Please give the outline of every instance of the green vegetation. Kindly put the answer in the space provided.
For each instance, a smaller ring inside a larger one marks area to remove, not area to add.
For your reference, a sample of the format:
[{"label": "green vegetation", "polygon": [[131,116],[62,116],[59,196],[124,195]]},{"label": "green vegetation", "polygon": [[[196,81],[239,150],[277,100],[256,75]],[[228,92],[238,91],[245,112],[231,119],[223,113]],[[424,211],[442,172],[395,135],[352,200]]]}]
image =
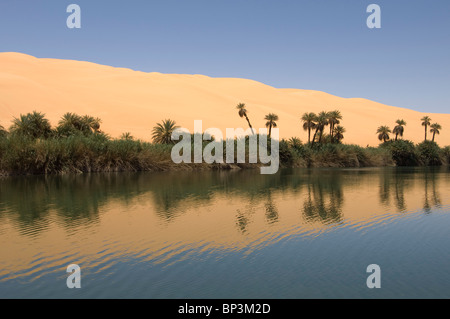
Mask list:
[{"label": "green vegetation", "polygon": [[[127,131],[119,138],[115,140],[100,130],[101,120],[88,115],[81,116],[73,113],[64,114],[56,127],[52,128],[44,114],[35,111],[14,119],[8,131],[0,125],[0,174],[56,174],[121,171],[155,171],[205,169],[256,168],[261,164],[249,164],[249,136],[243,138],[246,151],[246,163],[231,164],[175,164],[171,159],[171,152],[173,145],[171,134],[178,127],[175,121],[168,119],[155,125],[152,132],[152,143],[137,140]],[[422,124],[432,135],[432,141],[426,139],[417,145],[411,141],[397,138],[403,136],[405,121],[397,120],[397,125],[392,132],[387,126],[380,126],[377,130],[378,139],[382,142],[378,147],[363,147],[356,145],[343,144],[345,128],[340,125],[343,117],[339,111],[327,112],[323,111],[318,114],[306,112],[301,118],[303,130],[307,132],[308,142],[304,143],[297,137],[279,140],[280,165],[286,167],[360,167],[383,166],[431,166],[448,165],[450,161],[450,145],[442,149],[435,141],[436,136],[440,134],[442,127],[436,123],[431,124],[431,120],[428,116],[421,119]],[[277,127],[279,118],[276,114],[270,113],[264,119],[271,135],[272,128]],[[237,105],[239,117],[244,117],[252,129],[244,104]],[[240,138],[234,140],[235,151],[242,138]],[[389,133],[394,133],[397,137],[391,141]],[[223,155],[226,159],[226,143],[224,143]],[[203,140],[203,148],[211,142]],[[191,142],[194,143],[195,134],[191,134]],[[235,163],[237,159],[235,152]]]}]

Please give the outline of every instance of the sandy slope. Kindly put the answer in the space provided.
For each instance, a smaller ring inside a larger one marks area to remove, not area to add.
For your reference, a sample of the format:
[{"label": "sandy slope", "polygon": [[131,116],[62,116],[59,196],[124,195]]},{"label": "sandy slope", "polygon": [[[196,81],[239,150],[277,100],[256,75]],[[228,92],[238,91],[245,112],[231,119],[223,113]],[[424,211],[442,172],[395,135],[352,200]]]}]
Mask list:
[{"label": "sandy slope", "polygon": [[[245,119],[239,118],[235,105],[241,102],[246,103],[252,125],[257,128],[264,127],[264,116],[270,112],[278,114],[280,118],[279,125],[281,137],[299,136],[303,141],[307,140],[307,134],[301,128],[300,116],[305,112],[339,109],[344,117],[342,124],[347,130],[344,142],[364,145],[377,145],[378,141],[375,133],[378,126],[389,125],[392,129],[396,119],[403,118],[407,123],[404,138],[418,142],[423,139],[424,131],[419,119],[425,114],[403,108],[393,107],[358,98],[345,99],[322,92],[296,89],[277,89],[252,80],[229,78],[215,78],[199,75],[188,75],[147,73],[84,62],[50,59],[40,59],[20,53],[0,53],[0,124],[8,128],[12,118],[24,113],[36,110],[44,112],[54,125],[65,112],[72,112],[100,117],[103,121],[102,129],[114,137],[118,137],[123,132],[130,131],[134,137],[150,140],[151,128],[158,122],[166,118],[172,118],[180,125],[192,131],[194,119],[203,119],[203,129],[216,126],[224,131],[228,127],[237,127],[248,128]],[[450,145],[450,114],[429,114],[433,120],[441,124],[444,128],[436,140],[442,145]]]}]

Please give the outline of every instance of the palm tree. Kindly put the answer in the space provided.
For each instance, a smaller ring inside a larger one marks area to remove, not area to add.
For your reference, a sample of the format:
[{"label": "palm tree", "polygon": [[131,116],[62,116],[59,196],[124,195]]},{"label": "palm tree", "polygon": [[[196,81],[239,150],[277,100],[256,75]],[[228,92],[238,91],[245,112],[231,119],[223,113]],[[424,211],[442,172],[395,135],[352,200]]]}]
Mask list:
[{"label": "palm tree", "polygon": [[77,115],[73,113],[68,112],[63,115],[58,123],[59,126],[70,126],[80,129],[81,125],[80,117]]},{"label": "palm tree", "polygon": [[30,137],[33,138],[45,138],[49,137],[52,132],[50,122],[45,118],[45,114],[39,112],[33,111],[33,113],[29,113],[25,115],[21,114],[19,118],[14,118],[13,123],[10,129],[12,133]]},{"label": "palm tree", "polygon": [[276,120],[277,122],[279,119],[278,115],[277,115],[273,113],[269,113],[269,114],[265,116],[265,120],[267,121],[265,125],[267,127],[269,127],[269,140],[271,137],[271,131],[272,127],[276,128],[277,126]]},{"label": "palm tree", "polygon": [[338,125],[334,128],[333,133],[334,133],[333,137],[339,144],[344,137],[343,133],[344,134],[346,132],[345,128],[339,125]]},{"label": "palm tree", "polygon": [[390,137],[389,135],[391,132],[390,128],[387,126],[379,126],[377,130],[378,138],[379,140],[385,142],[390,139]]},{"label": "palm tree", "polygon": [[429,125],[430,127],[431,123],[431,118],[429,116],[425,116],[421,119],[422,123],[423,124],[421,125],[425,127],[425,142],[427,139],[427,129]]},{"label": "palm tree", "polygon": [[334,129],[336,125],[340,124],[340,120],[343,118],[339,110],[335,110],[328,113],[328,121],[330,125],[330,136],[333,137]]},{"label": "palm tree", "polygon": [[99,118],[95,118],[91,116],[87,115],[86,115],[81,118],[81,120],[82,124],[85,129],[90,132],[98,133],[100,129],[101,120]]},{"label": "palm tree", "polygon": [[325,112],[323,111],[319,113],[316,119],[316,130],[313,138],[312,145],[314,145],[317,133],[319,133],[319,141],[318,141],[320,144],[323,134],[323,133],[325,126],[329,124],[328,120],[329,116],[328,112]]},{"label": "palm tree", "polygon": [[302,117],[301,116],[301,120],[303,123],[303,129],[306,131],[308,131],[308,144],[312,143],[311,142],[310,136],[311,134],[311,129],[315,129],[316,125],[315,122],[317,118],[317,116],[315,113],[309,112],[311,113],[304,113]]},{"label": "palm tree", "polygon": [[302,145],[302,143],[300,139],[296,137],[291,137],[288,141],[289,146],[293,148],[300,148]]},{"label": "palm tree", "polygon": [[133,140],[134,138],[131,134],[130,132],[126,132],[122,134],[121,137],[122,140]]},{"label": "palm tree", "polygon": [[397,138],[399,134],[402,138],[404,131],[404,127],[406,124],[407,123],[403,120],[397,120],[396,122],[397,126],[395,126],[392,132],[395,134],[396,134],[395,141],[397,141]]},{"label": "palm tree", "polygon": [[433,133],[432,141],[433,143],[435,139],[435,135],[438,134],[438,135],[440,134],[440,130],[442,129],[441,125],[437,123],[433,123],[435,124],[431,124],[430,127],[431,127],[430,132]]},{"label": "palm tree", "polygon": [[163,120],[162,123],[158,123],[153,129],[152,134],[153,141],[154,143],[163,144],[173,144],[173,142],[171,138],[172,134],[179,126],[176,126],[176,125],[175,121],[168,119],[167,120]]},{"label": "palm tree", "polygon": [[86,136],[93,133],[100,133],[100,128],[101,120],[88,115],[81,116],[74,113],[67,112],[63,115],[61,119],[58,123],[60,129],[68,130],[69,132],[75,130],[81,132]]},{"label": "palm tree", "polygon": [[238,113],[241,118],[244,117],[245,117],[246,121],[247,121],[250,128],[253,134],[254,134],[252,126],[247,115],[248,111],[246,110],[245,105],[244,103],[239,103],[236,107],[239,111]]}]

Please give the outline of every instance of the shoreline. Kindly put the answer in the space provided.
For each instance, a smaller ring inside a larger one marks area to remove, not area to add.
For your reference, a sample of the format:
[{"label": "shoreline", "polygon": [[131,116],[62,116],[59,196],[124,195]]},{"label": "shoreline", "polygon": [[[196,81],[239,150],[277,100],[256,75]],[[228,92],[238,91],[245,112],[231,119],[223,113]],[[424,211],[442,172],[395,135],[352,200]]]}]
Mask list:
[{"label": "shoreline", "polygon": [[[179,172],[188,173],[186,172],[193,173],[209,171],[231,171],[252,170],[256,170],[265,165],[257,164],[250,164],[246,163],[242,164],[215,163],[211,164],[205,163],[197,164],[176,164],[170,167],[156,167],[152,169],[138,170],[132,169],[128,170],[124,169],[116,169],[94,170],[88,171],[66,172],[36,173],[12,172],[0,171],[0,178],[15,177],[46,176],[76,176],[94,174],[123,173],[142,173],[146,172],[151,173],[175,173]],[[280,165],[279,170],[284,169],[349,169],[372,168],[425,168],[429,168],[450,167],[449,162],[438,166],[434,165],[427,165],[402,166],[394,165],[362,166],[344,166],[330,163],[327,165],[317,165],[313,166],[295,165]]]}]

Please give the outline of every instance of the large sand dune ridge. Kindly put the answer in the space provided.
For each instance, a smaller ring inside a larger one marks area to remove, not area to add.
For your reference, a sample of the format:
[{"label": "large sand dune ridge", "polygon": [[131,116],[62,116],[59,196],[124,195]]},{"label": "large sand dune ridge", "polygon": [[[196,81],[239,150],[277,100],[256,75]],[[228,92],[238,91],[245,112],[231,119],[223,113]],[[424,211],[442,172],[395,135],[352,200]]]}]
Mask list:
[{"label": "large sand dune ridge", "polygon": [[303,131],[300,116],[306,112],[314,112],[340,110],[344,118],[341,123],[347,130],[344,142],[362,145],[378,145],[376,130],[379,125],[387,125],[393,128],[397,119],[403,119],[407,122],[404,137],[417,143],[424,139],[424,131],[420,119],[425,115],[429,115],[433,121],[441,124],[443,128],[436,140],[441,146],[450,144],[450,114],[425,114],[405,108],[390,106],[360,98],[342,98],[318,91],[295,89],[278,89],[252,80],[233,78],[213,78],[201,75],[192,75],[148,73],[78,61],[36,58],[22,53],[0,52],[0,124],[9,128],[13,117],[35,110],[45,113],[54,126],[65,112],[73,112],[83,115],[88,114],[102,119],[102,129],[113,137],[118,137],[124,132],[129,132],[137,138],[149,141],[151,137],[151,129],[156,123],[168,118],[175,120],[179,125],[193,131],[194,120],[203,120],[203,128],[218,127],[225,133],[226,128],[248,128],[245,119],[239,117],[235,106],[241,102],[247,105],[248,115],[254,128],[264,128],[264,116],[269,113],[276,113],[280,118],[278,124],[281,138],[298,137],[303,141],[307,141],[307,133]]}]

